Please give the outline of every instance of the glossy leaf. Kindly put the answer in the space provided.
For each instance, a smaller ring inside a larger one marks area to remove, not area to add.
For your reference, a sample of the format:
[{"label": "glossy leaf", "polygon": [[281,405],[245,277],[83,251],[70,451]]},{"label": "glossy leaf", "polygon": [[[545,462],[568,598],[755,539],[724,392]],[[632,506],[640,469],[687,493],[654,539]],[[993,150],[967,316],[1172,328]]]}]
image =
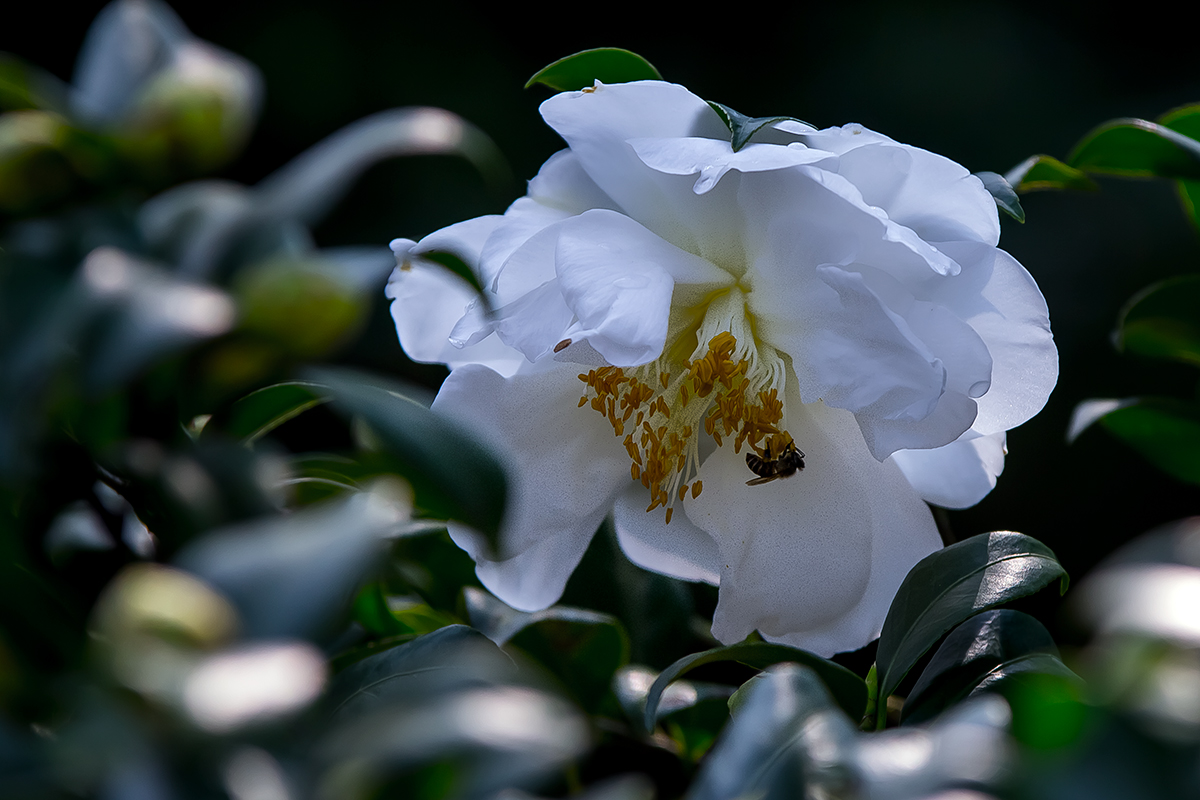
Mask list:
[{"label": "glossy leaf", "polygon": [[1025,215],[1013,186],[1005,177],[993,172],[986,172],[973,173],[982,181],[984,186],[993,197],[998,207],[1011,217],[1021,223],[1025,222]]},{"label": "glossy leaf", "polygon": [[1082,171],[1074,168],[1049,155],[1034,155],[1022,162],[1003,176],[1019,195],[1031,191],[1069,189],[1088,191],[1095,191],[1099,189],[1098,185]]},{"label": "glossy leaf", "polygon": [[798,122],[811,128],[812,126],[793,117],[781,116],[751,118],[723,104],[709,101],[708,105],[714,110],[729,129],[731,134],[731,147],[734,152],[738,152],[750,141],[752,137],[766,127],[785,121],[791,121]]},{"label": "glossy leaf", "polygon": [[1124,118],[1110,121],[1094,129],[1077,144],[1066,161],[1070,166],[1083,171],[1134,177],[1157,177],[1181,179],[1200,179],[1200,142],[1157,123],[1139,119]]},{"label": "glossy leaf", "polygon": [[644,80],[661,80],[662,76],[655,67],[642,57],[630,51],[619,48],[597,48],[579,52],[553,62],[532,76],[525,85],[527,89],[539,83],[557,91],[574,91],[592,87],[597,80],[607,84],[623,83]]},{"label": "glossy leaf", "polygon": [[324,387],[336,410],[364,421],[412,484],[420,503],[423,495],[440,499],[442,508],[452,517],[470,525],[494,540],[502,517],[506,488],[505,477],[495,458],[471,438],[424,406],[405,396],[401,386],[348,370],[314,369],[309,374],[313,382]]},{"label": "glossy leaf", "polygon": [[931,554],[914,566],[901,585],[885,619],[877,651],[880,697],[878,715],[881,724],[886,707],[884,700],[892,693],[915,663],[949,630],[978,612],[1033,593],[1058,580],[1062,592],[1066,590],[1067,574],[1050,549],[1032,537],[1012,532],[995,532],[969,538]]},{"label": "glossy leaf", "polygon": [[1118,349],[1146,356],[1179,360],[1200,366],[1200,275],[1186,275],[1167,279],[1147,287],[1132,298],[1122,311],[1116,334],[1115,343]]},{"label": "glossy leaf", "polygon": [[[721,800],[750,797],[772,800],[810,796],[851,797],[851,776],[844,767],[853,757],[856,732],[853,725],[833,702],[825,685],[815,672],[803,666],[788,664],[773,667],[751,683],[751,688],[701,768],[687,796],[687,800]],[[819,768],[813,769],[808,752],[818,753]],[[805,791],[815,783],[826,791]]]},{"label": "glossy leaf", "polygon": [[1028,680],[1032,676],[1052,676],[1082,685],[1082,680],[1062,662],[1055,653],[1035,652],[1016,657],[994,667],[982,678],[971,692],[970,697],[985,692],[996,692],[1004,694],[1012,690],[1014,684]]},{"label": "glossy leaf", "polygon": [[867,701],[866,686],[862,679],[844,667],[806,651],[779,644],[748,641],[732,645],[720,647],[687,656],[677,661],[661,673],[651,688],[647,698],[644,721],[646,730],[653,730],[657,716],[659,702],[670,683],[692,670],[705,664],[724,661],[735,661],[759,669],[785,662],[795,662],[810,668],[823,680],[838,703],[851,717],[862,717]]},{"label": "glossy leaf", "polygon": [[629,661],[629,640],[619,621],[613,617],[584,609],[557,606],[531,613],[514,610],[479,589],[468,587],[463,591],[471,623],[499,644],[511,644],[527,654],[553,674],[585,709],[594,712],[599,709],[618,669]]},{"label": "glossy leaf", "polygon": [[1057,649],[1051,636],[1042,624],[1029,615],[1010,610],[990,610],[973,616],[950,633],[935,653],[905,701],[900,718],[904,724],[924,722],[963,699],[984,681],[991,679],[992,671],[1013,659],[1036,653],[1057,657]]},{"label": "glossy leaf", "polygon": [[345,668],[331,681],[327,703],[331,713],[337,716],[351,716],[369,711],[392,699],[403,698],[419,698],[431,694],[494,682],[510,676],[514,670],[511,660],[481,634],[467,626],[452,625],[367,657]]},{"label": "glossy leaf", "polygon": [[228,410],[214,416],[205,427],[205,431],[218,430],[247,444],[251,444],[277,427],[316,406],[328,402],[329,398],[322,393],[316,384],[299,381],[292,381],[261,388],[239,399]]}]

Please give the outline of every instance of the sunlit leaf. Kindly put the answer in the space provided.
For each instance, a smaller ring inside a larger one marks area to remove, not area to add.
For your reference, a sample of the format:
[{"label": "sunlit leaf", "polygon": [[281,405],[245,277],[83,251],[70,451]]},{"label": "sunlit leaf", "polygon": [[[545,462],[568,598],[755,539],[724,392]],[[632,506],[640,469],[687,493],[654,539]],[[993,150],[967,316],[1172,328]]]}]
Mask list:
[{"label": "sunlit leaf", "polygon": [[[885,620],[877,651],[880,698],[888,697],[916,662],[949,630],[978,612],[1033,593],[1058,580],[1062,592],[1066,587],[1067,574],[1050,549],[1032,537],[1012,532],[995,532],[969,538],[931,554],[914,566],[899,588]],[[886,706],[881,700],[878,713],[881,720]]]},{"label": "sunlit leaf", "polygon": [[760,117],[754,118],[746,116],[723,104],[709,101],[708,105],[714,110],[729,129],[731,134],[731,147],[734,152],[738,152],[750,141],[752,137],[764,128],[780,122],[789,121],[797,122],[814,129],[811,125],[793,117],[785,116]]},{"label": "sunlit leaf", "polygon": [[1115,338],[1116,348],[1146,356],[1180,360],[1200,366],[1200,275],[1187,275],[1171,278],[1151,285],[1134,296],[1122,311]]},{"label": "sunlit leaf", "polygon": [[1039,652],[1025,654],[1008,660],[992,668],[977,684],[971,692],[972,696],[988,691],[1006,694],[1012,690],[1013,684],[1026,681],[1032,676],[1053,676],[1082,684],[1081,679],[1065,665],[1056,654]]},{"label": "sunlit leaf", "polygon": [[1094,129],[1077,144],[1066,161],[1071,167],[1089,172],[1138,177],[1158,177],[1180,179],[1200,179],[1200,142],[1160,124],[1141,119],[1123,118],[1109,121]]},{"label": "sunlit leaf", "polygon": [[784,662],[795,662],[810,668],[823,680],[838,703],[851,717],[861,717],[867,702],[866,686],[862,679],[842,666],[809,652],[788,646],[759,641],[739,643],[689,655],[677,661],[661,673],[651,688],[647,698],[644,723],[647,730],[653,730],[657,716],[659,703],[665,689],[674,681],[693,669],[706,664],[724,661],[735,661],[759,669]]},{"label": "sunlit leaf", "polygon": [[1057,656],[1057,649],[1051,636],[1042,624],[1029,615],[1010,610],[990,610],[973,616],[952,631],[934,654],[904,703],[900,719],[906,724],[920,723],[933,717],[964,698],[984,682],[997,680],[999,674],[992,673],[1010,660],[1033,654]]},{"label": "sunlit leaf", "polygon": [[436,496],[443,500],[442,506],[452,518],[465,522],[488,536],[494,537],[498,531],[505,499],[506,481],[496,459],[470,437],[422,405],[404,396],[401,386],[347,370],[322,369],[309,372],[313,382],[325,386],[336,410],[363,419],[390,454],[395,457],[406,478],[412,483],[420,503],[423,495]]},{"label": "sunlit leaf", "polygon": [[[846,766],[853,756],[856,730],[850,720],[834,704],[825,685],[814,671],[803,666],[787,664],[774,667],[752,682],[748,696],[741,702],[713,751],[707,756],[688,794],[688,800],[722,800],[751,797],[772,800],[809,796],[830,797],[853,797],[853,777]],[[823,769],[810,769],[808,752],[814,752]],[[818,783],[821,788],[812,794],[804,790]]]},{"label": "sunlit leaf", "polygon": [[556,61],[542,69],[529,79],[524,88],[529,88],[540,83],[558,91],[573,91],[592,87],[597,80],[607,84],[623,83],[644,80],[661,80],[662,76],[655,67],[639,55],[620,48],[597,48],[579,52]]},{"label": "sunlit leaf", "polygon": [[1096,191],[1100,187],[1083,172],[1047,155],[1034,155],[1019,164],[1003,176],[1019,195],[1031,191],[1069,189],[1088,191]]},{"label": "sunlit leaf", "polygon": [[982,181],[984,186],[993,197],[999,208],[1011,217],[1021,223],[1025,222],[1025,215],[1015,191],[1009,180],[997,173],[984,171],[973,174]]}]

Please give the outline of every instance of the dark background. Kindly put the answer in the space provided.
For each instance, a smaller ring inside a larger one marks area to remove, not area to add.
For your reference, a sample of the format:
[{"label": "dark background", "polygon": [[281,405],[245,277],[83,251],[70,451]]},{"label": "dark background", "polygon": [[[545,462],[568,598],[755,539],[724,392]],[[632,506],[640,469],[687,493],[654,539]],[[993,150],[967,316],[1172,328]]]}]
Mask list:
[{"label": "dark background", "polygon": [[[417,237],[462,218],[501,211],[560,143],[536,114],[547,90],[521,88],[531,74],[555,59],[590,46],[623,46],[646,56],[668,78],[750,115],[789,114],[822,126],[857,121],[905,142],[948,155],[973,170],[1005,171],[1034,152],[1064,157],[1077,139],[1099,122],[1118,116],[1154,117],[1175,106],[1200,100],[1200,77],[1186,26],[1132,7],[1106,19],[1093,4],[899,3],[794,4],[778,9],[749,4],[723,4],[720,16],[701,16],[690,6],[662,14],[647,6],[514,11],[499,4],[368,2],[173,2],[195,34],[248,58],[264,72],[267,94],[258,133],[244,155],[224,171],[229,178],[252,184],[324,136],[359,117],[393,106],[437,105],[458,113],[494,137],[519,181],[503,190],[486,187],[469,166],[448,158],[399,159],[374,169],[316,233],[321,244],[384,243],[396,236]],[[1162,474],[1098,429],[1068,447],[1064,435],[1071,411],[1081,399],[1146,394],[1191,395],[1197,377],[1186,367],[1144,361],[1115,354],[1108,340],[1120,307],[1135,291],[1162,277],[1196,270],[1200,251],[1168,183],[1106,180],[1099,194],[1037,194],[1023,198],[1029,222],[1022,226],[1005,217],[1002,244],[1034,274],[1048,301],[1062,362],[1059,386],[1041,416],[1009,434],[1010,455],[998,488],[976,508],[949,515],[958,537],[1001,528],[1031,533],[1053,547],[1076,579],[1120,543],[1159,523],[1196,512],[1200,493]],[[0,46],[68,78],[84,32],[103,2],[22,4],[23,23],[0,28]],[[359,360],[381,369],[408,369],[389,326],[381,293],[375,318],[359,348]],[[417,377],[436,382],[438,372],[421,371]]]}]

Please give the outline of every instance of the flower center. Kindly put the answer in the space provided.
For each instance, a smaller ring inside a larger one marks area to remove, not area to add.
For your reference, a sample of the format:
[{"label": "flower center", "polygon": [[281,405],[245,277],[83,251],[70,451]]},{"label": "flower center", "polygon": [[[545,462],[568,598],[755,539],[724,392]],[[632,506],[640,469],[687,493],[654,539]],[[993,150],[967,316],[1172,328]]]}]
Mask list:
[{"label": "flower center", "polygon": [[734,290],[712,299],[705,311],[703,321],[687,333],[696,337],[697,345],[691,357],[674,363],[664,355],[674,349],[670,341],[658,361],[635,367],[604,366],[577,376],[587,386],[578,406],[589,405],[607,419],[631,458],[631,477],[649,490],[651,501],[646,512],[665,506],[667,524],[671,519],[674,503],[690,493],[695,499],[704,489],[699,479],[701,430],[720,447],[730,438],[737,454],[745,445],[767,462],[778,456],[793,439],[777,425],[785,416],[781,395],[786,369],[782,359],[773,347],[756,343],[741,291]]}]

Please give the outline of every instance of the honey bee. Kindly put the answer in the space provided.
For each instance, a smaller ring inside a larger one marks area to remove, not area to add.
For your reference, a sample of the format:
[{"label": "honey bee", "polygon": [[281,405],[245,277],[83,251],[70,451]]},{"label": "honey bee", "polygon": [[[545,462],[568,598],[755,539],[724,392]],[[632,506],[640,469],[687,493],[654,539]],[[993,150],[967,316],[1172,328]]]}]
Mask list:
[{"label": "honey bee", "polygon": [[764,458],[751,451],[746,454],[746,462],[748,467],[757,477],[747,481],[745,485],[752,486],[763,484],[781,478],[789,477],[799,471],[803,470],[805,466],[804,460],[805,456],[804,452],[798,449],[790,438],[777,458],[771,458],[772,454],[771,442],[768,442]]}]

